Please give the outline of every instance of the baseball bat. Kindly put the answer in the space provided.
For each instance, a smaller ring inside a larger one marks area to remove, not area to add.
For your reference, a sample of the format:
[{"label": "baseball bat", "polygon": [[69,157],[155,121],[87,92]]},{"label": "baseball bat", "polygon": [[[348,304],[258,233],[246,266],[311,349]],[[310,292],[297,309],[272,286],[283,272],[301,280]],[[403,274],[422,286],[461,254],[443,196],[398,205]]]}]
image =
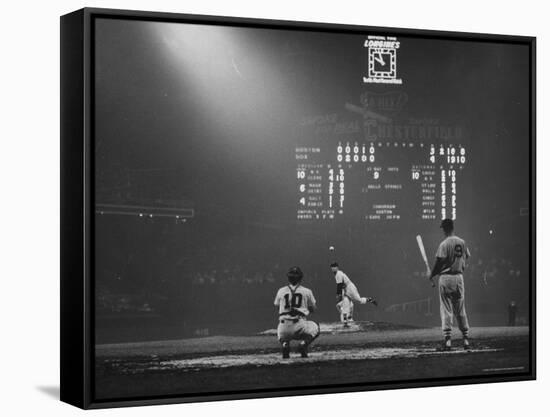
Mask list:
[{"label": "baseball bat", "polygon": [[431,273],[425,250],[422,239],[420,235],[417,235],[416,237],[417,243],[419,247],[420,252],[426,267],[429,276]]}]

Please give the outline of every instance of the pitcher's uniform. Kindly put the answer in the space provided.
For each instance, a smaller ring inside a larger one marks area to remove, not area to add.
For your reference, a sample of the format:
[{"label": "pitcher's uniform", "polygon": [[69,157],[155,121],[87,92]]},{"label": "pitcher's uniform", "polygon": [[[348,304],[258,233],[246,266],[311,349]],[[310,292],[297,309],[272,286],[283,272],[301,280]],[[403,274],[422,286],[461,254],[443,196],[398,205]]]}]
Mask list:
[{"label": "pitcher's uniform", "polygon": [[343,271],[339,270],[335,273],[335,280],[338,288],[338,284],[343,284],[343,296],[347,296],[353,301],[355,301],[361,304],[365,304],[367,301],[365,297],[361,297],[356,286]]},{"label": "pitcher's uniform", "polygon": [[445,337],[450,337],[452,332],[453,316],[456,316],[459,328],[465,337],[468,337],[469,327],[465,306],[465,295],[463,274],[466,264],[466,260],[470,255],[469,251],[463,239],[453,235],[444,239],[437,250],[436,257],[444,259],[444,265],[439,277],[440,311],[443,333]]},{"label": "pitcher's uniform", "polygon": [[348,320],[352,319],[353,313],[353,303],[350,298],[346,295],[344,295],[341,301],[336,305],[337,309],[340,314],[340,320],[343,324],[348,322]]},{"label": "pitcher's uniform", "polygon": [[316,338],[320,333],[320,326],[314,321],[306,320],[309,313],[309,307],[315,308],[316,301],[311,290],[299,284],[295,286],[290,284],[279,289],[274,301],[274,305],[279,307],[279,322],[277,330],[278,338],[280,342],[288,342],[292,340],[304,340],[309,342]]}]

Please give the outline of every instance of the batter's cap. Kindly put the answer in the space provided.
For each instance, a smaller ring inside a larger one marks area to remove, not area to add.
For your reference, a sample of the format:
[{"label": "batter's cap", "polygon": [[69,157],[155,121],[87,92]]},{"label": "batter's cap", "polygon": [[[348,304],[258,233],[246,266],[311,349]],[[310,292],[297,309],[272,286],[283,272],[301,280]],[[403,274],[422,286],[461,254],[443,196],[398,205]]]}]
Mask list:
[{"label": "batter's cap", "polygon": [[330,264],[330,267],[339,267],[339,264],[336,262],[334,262]]},{"label": "batter's cap", "polygon": [[454,223],[452,219],[447,218],[442,220],[440,227],[444,229],[445,230],[454,230]]}]

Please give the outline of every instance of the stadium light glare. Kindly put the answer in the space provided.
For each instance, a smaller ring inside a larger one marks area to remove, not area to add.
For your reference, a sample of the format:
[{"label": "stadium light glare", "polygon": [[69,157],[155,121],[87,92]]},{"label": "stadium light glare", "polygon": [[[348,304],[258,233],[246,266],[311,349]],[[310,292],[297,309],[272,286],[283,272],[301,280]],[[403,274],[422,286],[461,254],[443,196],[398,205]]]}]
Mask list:
[{"label": "stadium light glare", "polygon": [[[204,112],[215,116],[216,123],[210,129],[221,129],[217,133],[227,136],[227,128],[231,129],[242,145],[252,141],[267,140],[268,134],[260,135],[250,134],[251,130],[265,131],[262,121],[256,118],[247,119],[247,123],[236,123],[236,115],[257,114],[271,114],[274,103],[274,97],[280,97],[286,108],[291,107],[295,97],[289,92],[282,94],[285,89],[284,75],[277,68],[277,58],[271,55],[264,45],[243,34],[243,30],[224,26],[209,26],[190,24],[152,23],[149,28],[163,47],[162,52],[164,66],[173,73],[174,81],[178,80],[181,87],[180,94]],[[229,108],[226,103],[232,103]]]}]

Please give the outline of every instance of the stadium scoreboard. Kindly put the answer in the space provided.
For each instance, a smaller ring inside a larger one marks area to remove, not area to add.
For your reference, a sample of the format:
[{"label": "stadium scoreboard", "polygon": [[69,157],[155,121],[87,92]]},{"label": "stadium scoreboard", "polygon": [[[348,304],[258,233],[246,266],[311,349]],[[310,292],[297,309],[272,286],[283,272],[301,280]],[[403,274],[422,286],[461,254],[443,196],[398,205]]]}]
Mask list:
[{"label": "stadium scoreboard", "polygon": [[339,218],[358,219],[368,222],[392,222],[411,219],[432,220],[446,218],[456,219],[460,205],[460,190],[459,181],[468,161],[467,148],[461,144],[412,142],[383,140],[367,142],[338,141],[334,145],[322,146],[295,146],[296,167],[297,221],[331,221]]}]

